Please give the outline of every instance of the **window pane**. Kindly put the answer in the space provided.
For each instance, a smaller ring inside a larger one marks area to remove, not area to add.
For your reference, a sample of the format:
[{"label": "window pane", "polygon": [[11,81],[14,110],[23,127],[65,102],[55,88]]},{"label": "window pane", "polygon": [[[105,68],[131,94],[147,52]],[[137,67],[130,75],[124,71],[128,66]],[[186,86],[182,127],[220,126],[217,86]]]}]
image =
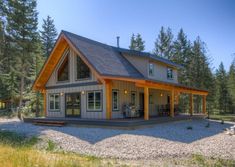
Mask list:
[{"label": "window pane", "polygon": [[99,92],[95,92],[95,108],[96,110],[101,109],[101,93]]},{"label": "window pane", "polygon": [[173,69],[169,68],[167,70],[167,78],[172,79],[173,77]]},{"label": "window pane", "polygon": [[118,91],[113,91],[112,95],[113,101],[113,110],[118,110]]},{"label": "window pane", "polygon": [[52,109],[53,111],[54,107],[54,95],[50,95],[49,97],[50,105],[50,109]]},{"label": "window pane", "polygon": [[131,94],[131,104],[135,105],[136,103],[136,94],[137,93],[133,92]]},{"label": "window pane", "polygon": [[154,67],[152,63],[150,63],[149,66],[149,75],[153,75],[153,72],[154,68],[153,70]]},{"label": "window pane", "polygon": [[69,67],[68,63],[69,65],[68,60],[69,52],[68,52],[64,61],[61,65],[59,69],[58,70],[58,81],[65,81],[69,80]]},{"label": "window pane", "polygon": [[91,77],[90,76],[90,71],[89,67],[85,64],[79,56],[77,56],[77,79],[82,79]]},{"label": "window pane", "polygon": [[88,93],[88,109],[93,110],[94,108],[94,93],[92,92],[90,93]]},{"label": "window pane", "polygon": [[59,109],[60,107],[59,99],[59,95],[55,95],[55,109]]}]

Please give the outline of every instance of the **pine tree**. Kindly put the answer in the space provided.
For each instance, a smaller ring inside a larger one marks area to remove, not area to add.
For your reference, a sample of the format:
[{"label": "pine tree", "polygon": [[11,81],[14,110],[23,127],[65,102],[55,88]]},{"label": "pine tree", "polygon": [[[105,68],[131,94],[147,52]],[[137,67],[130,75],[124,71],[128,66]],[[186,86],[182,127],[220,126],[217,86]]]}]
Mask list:
[{"label": "pine tree", "polygon": [[138,33],[136,37],[134,36],[136,35],[132,34],[131,40],[129,48],[132,50],[140,51],[144,51],[145,47],[144,43],[146,42],[144,41],[143,40],[140,34]]},{"label": "pine tree", "polygon": [[160,33],[159,34],[155,42],[155,47],[153,52],[158,56],[165,57],[163,58],[171,59],[172,54],[173,42],[173,35],[171,29],[168,27],[166,31],[164,27],[161,27]]},{"label": "pine tree", "polygon": [[41,35],[42,46],[43,54],[46,57],[48,57],[50,53],[53,48],[56,41],[56,38],[58,34],[57,35],[57,31],[54,24],[54,20],[49,16],[48,15],[46,19],[47,20],[43,19],[42,31],[40,31]]},{"label": "pine tree", "polygon": [[228,75],[228,89],[231,99],[231,103],[232,103],[230,107],[231,110],[234,114],[235,112],[235,59],[234,59],[230,67]]},{"label": "pine tree", "polygon": [[29,71],[31,71],[34,62],[36,46],[39,40],[39,36],[37,30],[37,24],[38,26],[37,17],[38,14],[36,10],[36,4],[37,6],[36,0],[8,0],[6,11],[7,25],[7,31],[8,37],[10,41],[11,48],[12,62],[12,67],[14,67],[14,70],[19,72],[16,77],[19,81],[19,107],[23,107],[22,106],[23,99],[26,87],[32,84],[33,80],[29,79],[31,78]]},{"label": "pine tree", "polygon": [[190,41],[187,40],[187,37],[182,28],[179,32],[177,38],[173,43],[172,55],[171,60],[174,62],[183,66],[183,68],[180,68],[178,71],[178,79],[179,83],[186,85],[190,84],[189,83],[189,81],[187,71],[189,63],[189,56],[192,54]]},{"label": "pine tree", "polygon": [[136,37],[136,49],[134,50],[140,51],[144,51],[145,49],[145,44],[144,46],[145,40],[144,42],[140,34],[138,33]]},{"label": "pine tree", "polygon": [[136,43],[135,36],[136,35],[132,34],[130,42],[130,46],[128,47],[132,50],[135,50],[136,46]]},{"label": "pine tree", "polygon": [[220,113],[227,113],[229,108],[228,109],[230,100],[228,89],[228,85],[227,80],[228,79],[226,71],[225,71],[223,63],[221,62],[218,69],[216,70],[216,74],[217,90],[217,102],[218,108]]}]

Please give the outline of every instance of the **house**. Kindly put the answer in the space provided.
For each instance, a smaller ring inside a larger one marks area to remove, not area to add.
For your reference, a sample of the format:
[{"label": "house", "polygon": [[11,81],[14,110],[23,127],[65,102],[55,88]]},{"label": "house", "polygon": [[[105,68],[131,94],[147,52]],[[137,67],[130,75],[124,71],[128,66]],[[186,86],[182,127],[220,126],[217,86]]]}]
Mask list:
[{"label": "house", "polygon": [[71,117],[91,119],[111,119],[129,117],[142,117],[146,120],[153,116],[162,116],[168,107],[169,111],[167,115],[174,117],[179,96],[182,93],[190,94],[190,111],[193,115],[193,95],[199,95],[203,96],[203,113],[206,114],[206,101],[207,91],[189,87],[179,84],[177,79],[178,69],[183,67],[165,59],[153,55],[148,53],[125,49],[111,46],[79,36],[70,32],[62,31],[59,36],[55,45],[49,57],[45,63],[33,86],[34,90],[42,92],[44,96],[44,111],[46,117]]}]

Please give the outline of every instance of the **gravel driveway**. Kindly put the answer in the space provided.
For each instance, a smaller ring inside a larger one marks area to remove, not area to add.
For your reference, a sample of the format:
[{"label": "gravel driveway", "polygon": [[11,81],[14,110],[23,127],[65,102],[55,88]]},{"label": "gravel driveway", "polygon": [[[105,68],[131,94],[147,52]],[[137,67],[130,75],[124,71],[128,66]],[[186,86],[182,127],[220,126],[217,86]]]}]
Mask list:
[{"label": "gravel driveway", "polygon": [[[111,129],[105,128],[71,127],[67,126],[63,127],[57,127],[37,126],[21,122],[15,119],[2,119],[0,122],[0,129],[14,131],[28,135],[36,135],[53,141],[59,145],[62,149],[83,154],[87,154],[102,157],[112,157],[124,159],[152,159],[168,157],[185,157],[195,153],[207,156],[220,157],[224,158],[235,159],[235,136],[232,136],[225,134],[224,129],[233,126],[233,124],[225,123],[224,125],[217,122],[205,120],[196,120],[175,122],[155,125],[155,126],[132,130]],[[205,127],[209,121],[210,123],[210,128]],[[191,130],[187,129],[190,125],[193,129]]]}]

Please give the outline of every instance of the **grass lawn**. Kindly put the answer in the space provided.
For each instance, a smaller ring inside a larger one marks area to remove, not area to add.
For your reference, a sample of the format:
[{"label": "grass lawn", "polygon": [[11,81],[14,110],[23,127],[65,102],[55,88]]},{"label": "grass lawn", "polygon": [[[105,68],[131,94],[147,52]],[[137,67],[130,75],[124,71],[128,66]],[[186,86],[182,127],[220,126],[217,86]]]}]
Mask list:
[{"label": "grass lawn", "polygon": [[210,114],[209,117],[211,119],[218,120],[222,120],[226,121],[235,122],[235,114],[222,114],[224,115],[220,114]]},{"label": "grass lawn", "polygon": [[[35,137],[28,138],[22,135],[17,134],[12,132],[4,131],[0,131],[0,166],[9,167],[35,167],[33,166],[42,167],[65,167],[90,166],[94,167],[99,166],[146,166],[146,161],[133,161],[99,158],[91,156],[85,156],[73,153],[67,153],[60,151],[53,151],[55,146],[52,142],[48,142],[48,148],[39,150],[35,146],[40,140]],[[172,159],[168,158],[162,162],[160,162],[160,166],[177,166],[175,165],[184,166],[215,166],[219,167],[226,166],[231,166],[231,167],[235,165],[235,161],[231,160],[226,160],[215,158],[207,158],[203,156],[199,155],[192,155],[191,157],[182,159]],[[159,165],[159,160],[149,164],[151,166],[155,166]]]}]

